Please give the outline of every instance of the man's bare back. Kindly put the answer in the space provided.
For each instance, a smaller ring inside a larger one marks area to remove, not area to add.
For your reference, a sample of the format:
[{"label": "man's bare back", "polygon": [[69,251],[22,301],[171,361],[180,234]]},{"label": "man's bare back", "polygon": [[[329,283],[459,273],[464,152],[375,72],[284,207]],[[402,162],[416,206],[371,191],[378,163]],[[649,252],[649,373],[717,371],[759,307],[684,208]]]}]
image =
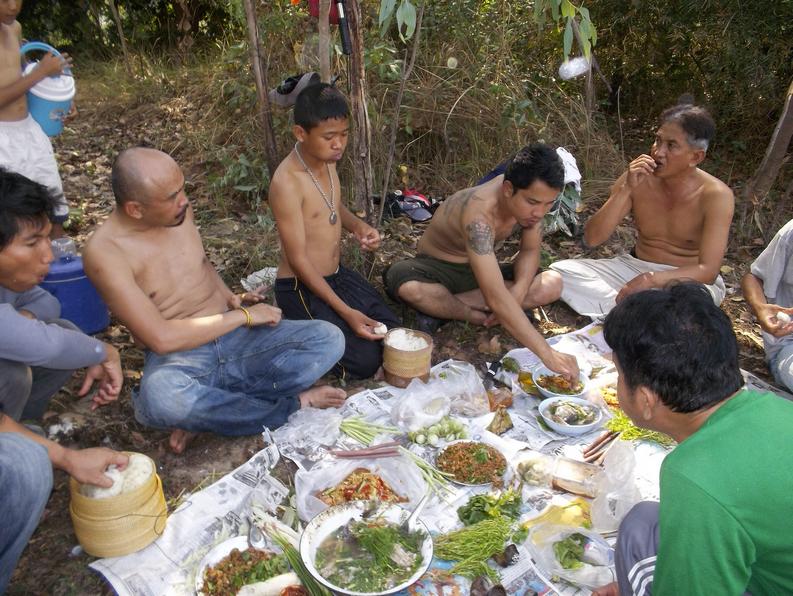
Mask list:
[{"label": "man's bare back", "polygon": [[[293,152],[277,168],[270,185],[289,196],[299,205],[302,213],[304,233],[304,249],[307,257],[321,276],[332,275],[338,268],[340,260],[340,246],[342,227],[339,222],[331,224],[329,220],[330,211],[311,178]],[[316,180],[329,197],[332,183],[336,209],[340,200],[340,184],[335,164],[328,164],[328,168],[321,168]],[[286,252],[282,246],[277,275],[280,278],[296,276],[287,258]]]},{"label": "man's bare back", "polygon": [[464,220],[471,218],[481,218],[492,227],[494,247],[498,245],[508,238],[516,229],[517,222],[515,218],[499,212],[499,196],[503,182],[503,175],[495,178],[482,185],[461,190],[452,195],[439,207],[417,246],[418,253],[434,257],[448,262],[465,263],[469,261],[466,247],[468,234],[465,228]]}]

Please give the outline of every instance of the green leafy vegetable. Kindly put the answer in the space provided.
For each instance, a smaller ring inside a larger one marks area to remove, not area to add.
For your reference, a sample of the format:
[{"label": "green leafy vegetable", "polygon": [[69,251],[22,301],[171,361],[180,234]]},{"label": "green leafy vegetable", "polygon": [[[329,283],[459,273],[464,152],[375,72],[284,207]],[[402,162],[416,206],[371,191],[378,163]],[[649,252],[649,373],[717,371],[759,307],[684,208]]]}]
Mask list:
[{"label": "green leafy vegetable", "polygon": [[612,408],[613,418],[608,421],[605,426],[608,430],[621,433],[621,439],[628,441],[635,440],[646,440],[655,442],[663,446],[668,447],[674,446],[676,443],[672,438],[662,433],[657,432],[637,427],[622,410]]},{"label": "green leafy vegetable", "polygon": [[519,493],[511,489],[496,495],[482,494],[471,497],[467,504],[457,509],[458,516],[465,526],[470,526],[483,520],[502,516],[511,519],[517,519],[520,515],[521,498]]},{"label": "green leafy vegetable", "polygon": [[583,564],[582,560],[584,552],[584,546],[587,540],[585,536],[579,533],[575,533],[570,535],[566,538],[553,544],[554,553],[559,563],[566,569],[575,569],[581,567]]},{"label": "green leafy vegetable", "polygon": [[507,372],[514,373],[519,373],[521,369],[519,364],[517,360],[511,357],[506,357],[501,360],[502,369]]}]

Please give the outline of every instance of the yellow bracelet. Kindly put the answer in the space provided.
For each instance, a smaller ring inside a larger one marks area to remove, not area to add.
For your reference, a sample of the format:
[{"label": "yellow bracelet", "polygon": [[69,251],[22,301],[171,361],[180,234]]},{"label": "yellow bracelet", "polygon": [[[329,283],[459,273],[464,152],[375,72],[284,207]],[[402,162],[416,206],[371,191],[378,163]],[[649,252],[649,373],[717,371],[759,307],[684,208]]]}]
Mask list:
[{"label": "yellow bracelet", "polygon": [[245,326],[251,328],[249,327],[253,327],[253,318],[248,309],[244,307],[240,306],[237,308],[242,311],[244,314],[246,318]]}]

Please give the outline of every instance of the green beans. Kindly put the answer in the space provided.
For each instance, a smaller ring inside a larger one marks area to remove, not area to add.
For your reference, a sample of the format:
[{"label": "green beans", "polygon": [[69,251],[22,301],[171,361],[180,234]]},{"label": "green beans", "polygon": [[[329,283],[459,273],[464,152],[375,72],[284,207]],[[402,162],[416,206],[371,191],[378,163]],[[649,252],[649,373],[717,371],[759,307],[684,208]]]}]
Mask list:
[{"label": "green beans", "polygon": [[438,558],[458,562],[449,570],[454,574],[458,574],[471,579],[483,574],[498,582],[499,578],[494,569],[487,564],[488,559],[504,550],[504,546],[510,534],[511,526],[511,521],[502,517],[484,520],[472,525],[439,537],[434,540],[434,553]]}]

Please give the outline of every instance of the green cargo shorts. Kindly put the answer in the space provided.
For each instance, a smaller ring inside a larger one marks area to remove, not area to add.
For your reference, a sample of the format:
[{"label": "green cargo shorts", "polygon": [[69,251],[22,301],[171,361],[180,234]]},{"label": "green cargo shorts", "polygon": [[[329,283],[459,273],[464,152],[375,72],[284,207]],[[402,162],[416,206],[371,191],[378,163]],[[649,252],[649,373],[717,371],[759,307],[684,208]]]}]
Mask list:
[{"label": "green cargo shorts", "polygon": [[[398,300],[398,288],[407,281],[416,281],[433,284],[440,284],[447,288],[452,294],[457,294],[475,289],[479,287],[469,263],[454,263],[445,261],[426,255],[417,255],[416,257],[395,263],[385,270],[383,274],[384,286],[389,294],[394,300]],[[501,271],[505,280],[514,280],[513,263],[500,264]]]}]

